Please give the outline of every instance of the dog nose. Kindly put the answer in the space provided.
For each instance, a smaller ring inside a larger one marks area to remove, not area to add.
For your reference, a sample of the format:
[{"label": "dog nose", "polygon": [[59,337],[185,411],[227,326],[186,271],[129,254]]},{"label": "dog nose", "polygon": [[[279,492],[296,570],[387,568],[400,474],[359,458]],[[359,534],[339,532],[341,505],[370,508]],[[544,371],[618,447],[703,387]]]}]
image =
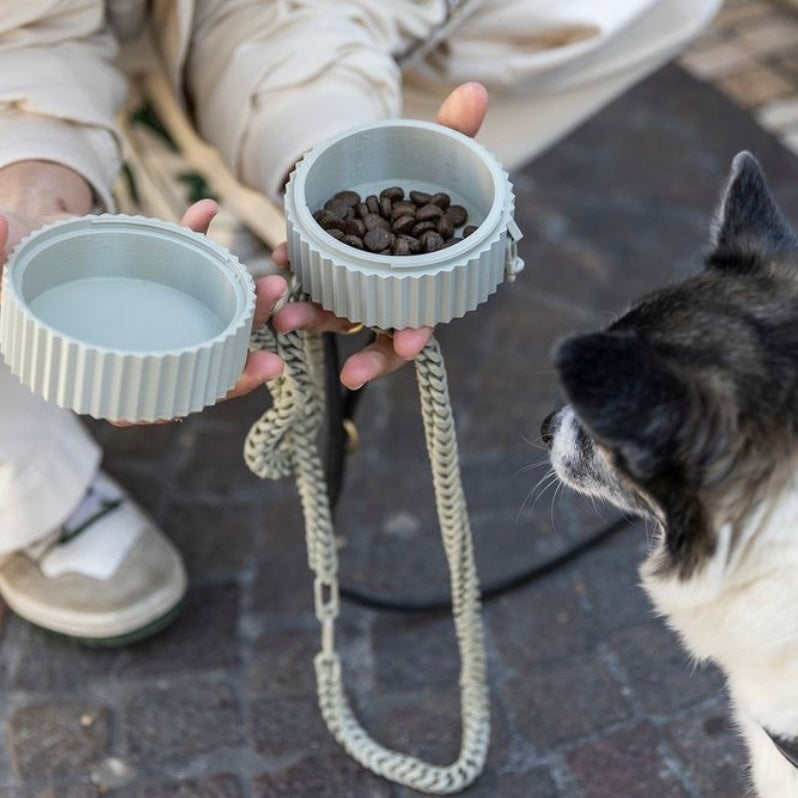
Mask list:
[{"label": "dog nose", "polygon": [[550,448],[554,437],[554,419],[558,412],[555,411],[548,415],[542,422],[540,430],[543,442]]}]

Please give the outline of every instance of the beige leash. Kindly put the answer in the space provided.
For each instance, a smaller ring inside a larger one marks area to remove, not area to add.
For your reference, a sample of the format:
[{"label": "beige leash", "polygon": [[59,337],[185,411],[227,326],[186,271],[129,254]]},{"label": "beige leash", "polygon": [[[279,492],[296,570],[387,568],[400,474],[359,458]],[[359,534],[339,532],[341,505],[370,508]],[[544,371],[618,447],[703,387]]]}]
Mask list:
[{"label": "beige leash", "polygon": [[444,365],[437,341],[433,337],[415,361],[424,427],[434,486],[437,511],[450,577],[454,621],[461,661],[460,682],[462,726],[461,749],[457,761],[443,767],[388,749],[373,739],[354,716],[344,689],[341,662],[335,647],[335,621],[339,613],[338,566],[335,536],[317,439],[323,416],[322,351],[319,334],[304,333],[274,334],[266,324],[253,337],[253,346],[277,352],[287,364],[283,375],[269,384],[274,404],[252,427],[245,443],[244,457],[252,472],[261,477],[275,479],[294,473],[304,513],[309,564],[314,574],[315,613],[321,625],[321,649],[314,660],[320,709],[327,727],[347,752],[365,767],[390,780],[430,794],[458,793],[472,783],[484,769],[490,734],[489,710],[479,589],[470,528],[460,477],[457,445]]}]

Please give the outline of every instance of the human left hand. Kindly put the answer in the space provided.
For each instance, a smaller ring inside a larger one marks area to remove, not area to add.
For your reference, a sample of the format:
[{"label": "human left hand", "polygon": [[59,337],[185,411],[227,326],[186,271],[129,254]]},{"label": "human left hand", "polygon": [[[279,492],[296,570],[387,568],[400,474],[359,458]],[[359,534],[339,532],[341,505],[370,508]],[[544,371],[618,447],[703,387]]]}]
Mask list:
[{"label": "human left hand", "polygon": [[[283,370],[283,362],[280,357],[270,351],[250,351],[247,356],[243,373],[224,398],[229,399],[245,395],[266,382],[279,376]],[[268,319],[277,301],[289,289],[285,279],[279,275],[270,275],[255,281],[256,299],[252,329],[256,330]],[[218,210],[216,202],[210,199],[203,199],[191,205],[181,219],[180,224],[204,235],[208,232],[209,227]],[[112,425],[119,427],[136,426],[143,422],[133,422],[109,420]],[[157,424],[165,424],[177,419],[165,419],[150,423]]]},{"label": "human left hand", "polygon": [[[283,372],[283,362],[280,357],[270,351],[250,351],[247,356],[243,373],[234,386],[224,398],[228,399],[245,395],[267,381],[277,377]],[[284,278],[279,275],[270,275],[255,281],[256,301],[252,330],[256,330],[268,319],[278,299],[286,293],[288,286]],[[218,207],[213,200],[203,199],[190,206],[179,223],[199,233],[206,234],[212,220],[218,211]]]},{"label": "human left hand", "polygon": [[[362,387],[365,383],[391,373],[416,357],[428,342],[433,332],[431,327],[396,330],[392,336],[378,335],[375,341],[350,357],[345,361],[340,376],[343,385],[353,390]],[[465,83],[454,90],[441,105],[436,118],[436,122],[471,136],[476,135],[485,117],[488,101],[487,91],[480,83]],[[300,330],[323,332],[349,332],[354,326],[351,321],[336,316],[319,305],[311,302],[291,302],[284,306],[273,318],[274,327],[281,332]],[[273,260],[280,267],[288,266],[287,247],[282,243],[272,253]]]}]

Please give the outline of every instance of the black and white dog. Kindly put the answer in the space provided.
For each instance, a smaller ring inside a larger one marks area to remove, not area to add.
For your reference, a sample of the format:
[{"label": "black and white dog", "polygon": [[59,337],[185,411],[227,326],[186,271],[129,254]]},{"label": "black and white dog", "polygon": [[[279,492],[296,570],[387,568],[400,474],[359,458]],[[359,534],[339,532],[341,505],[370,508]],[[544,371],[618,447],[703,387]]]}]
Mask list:
[{"label": "black and white dog", "polygon": [[754,784],[761,798],[798,798],[798,240],[771,196],[756,160],[748,152],[737,155],[714,222],[705,268],[695,276],[647,296],[602,332],[569,338],[555,349],[555,362],[569,405],[545,419],[541,428],[556,474],[568,485],[652,520],[657,530],[654,547],[641,569],[643,584],[652,601],[697,660],[713,660],[725,674],[738,722],[750,751]]}]

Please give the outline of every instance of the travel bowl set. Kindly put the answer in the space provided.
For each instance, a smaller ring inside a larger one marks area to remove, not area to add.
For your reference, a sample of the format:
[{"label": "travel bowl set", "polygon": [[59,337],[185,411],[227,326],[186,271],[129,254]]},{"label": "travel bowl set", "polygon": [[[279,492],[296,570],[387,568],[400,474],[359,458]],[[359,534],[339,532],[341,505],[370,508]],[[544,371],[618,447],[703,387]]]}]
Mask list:
[{"label": "travel bowl set", "polygon": [[[316,614],[321,626],[321,649],[314,659],[320,711],[331,734],[353,758],[382,777],[430,794],[451,794],[465,789],[483,771],[491,732],[478,578],[459,470],[456,439],[443,362],[437,342],[431,338],[415,363],[443,547],[449,567],[453,612],[461,663],[461,750],[453,764],[437,765],[388,749],[372,739],[358,722],[346,696],[334,628],[339,608],[337,544],[318,443],[323,397],[316,377],[324,371],[317,334],[277,334],[265,327],[252,337],[255,283],[237,258],[205,237],[180,226],[142,217],[99,215],[62,222],[34,232],[14,249],[4,270],[0,306],[0,351],[14,374],[41,397],[76,412],[115,421],[152,421],[182,417],[222,399],[241,375],[249,347],[268,347],[284,356],[285,374],[269,384],[273,403],[244,442],[244,460],[259,477],[278,478],[293,472],[302,501]],[[308,297],[339,316],[381,332],[445,323],[474,309],[523,268],[515,246],[521,235],[514,221],[514,196],[507,174],[483,147],[462,134],[432,123],[392,120],[352,129],[310,150],[297,165],[287,184],[284,204],[290,266],[300,287],[294,296]]]},{"label": "travel bowl set", "polygon": [[[246,356],[254,307],[254,284],[245,267],[235,257],[200,234],[159,220],[106,214],[61,222],[34,232],[16,247],[4,271],[0,320],[0,352],[21,381],[44,398],[82,414],[119,421],[150,421],[184,416],[220,400],[240,376]],[[341,317],[384,329],[440,324],[474,309],[522,266],[514,245],[520,235],[513,219],[513,193],[506,174],[480,145],[461,134],[435,124],[392,119],[347,132],[308,152],[293,175],[285,196],[290,265],[309,296]],[[476,229],[460,241],[436,251],[397,256],[358,250],[329,234],[313,217],[331,197],[343,190],[354,190],[364,198],[400,185],[408,192],[445,193],[454,205],[467,209],[468,221]]]}]

